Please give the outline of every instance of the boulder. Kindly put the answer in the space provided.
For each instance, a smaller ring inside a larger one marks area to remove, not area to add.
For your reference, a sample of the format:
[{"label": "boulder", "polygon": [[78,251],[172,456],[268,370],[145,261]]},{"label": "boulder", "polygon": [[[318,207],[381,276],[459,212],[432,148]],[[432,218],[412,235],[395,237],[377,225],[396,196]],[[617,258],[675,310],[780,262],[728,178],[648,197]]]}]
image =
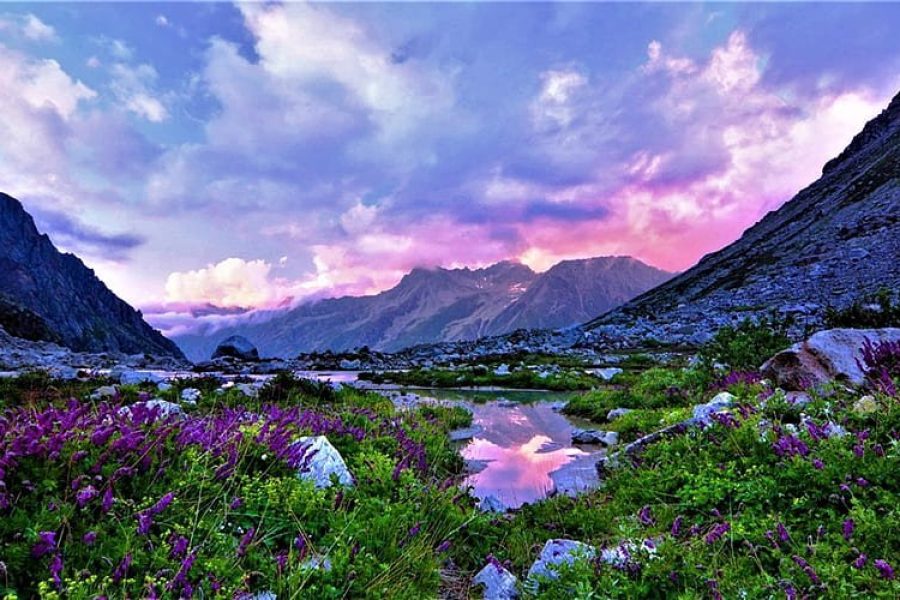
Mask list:
[{"label": "boulder", "polygon": [[95,401],[104,399],[109,398],[115,398],[118,394],[118,389],[114,386],[102,386],[93,391],[90,398]]},{"label": "boulder", "polygon": [[519,597],[517,586],[518,582],[517,578],[510,572],[501,565],[495,561],[491,561],[481,570],[476,574],[472,580],[473,585],[480,585],[484,587],[483,599],[487,600],[513,600]]},{"label": "boulder", "polygon": [[735,398],[733,395],[727,392],[720,392],[708,402],[704,404],[695,405],[693,408],[693,419],[696,424],[703,426],[708,426],[711,422],[711,416],[716,413],[726,410],[732,406]]},{"label": "boulder", "polygon": [[332,476],[335,476],[339,484],[347,486],[353,486],[353,479],[341,455],[325,436],[301,437],[296,443],[302,446],[305,452],[303,461],[304,465],[298,470],[298,476],[302,479],[313,481],[316,488],[324,488],[332,486]]},{"label": "boulder", "polygon": [[478,504],[477,507],[480,511],[488,513],[504,513],[508,511],[509,507],[494,495],[488,495],[481,499]]},{"label": "boulder", "polygon": [[866,340],[876,343],[885,341],[900,342],[900,328],[886,328],[882,329],[835,329],[818,332],[805,341],[796,344],[772,357],[761,366],[762,375],[770,380],[777,386],[789,391],[801,391],[832,380],[842,381],[855,385],[863,385],[865,376],[860,366],[861,350]]},{"label": "boulder", "polygon": [[171,390],[173,386],[170,383],[163,381],[159,383],[158,383],[157,387],[158,391],[163,392],[165,392]]},{"label": "boulder", "polygon": [[624,408],[616,408],[609,411],[606,417],[607,421],[611,422],[633,411],[632,409]]},{"label": "boulder", "polygon": [[595,374],[605,381],[610,381],[617,375],[622,373],[623,369],[616,367],[610,367],[608,368],[602,368],[593,370],[594,375]]},{"label": "boulder", "polygon": [[475,425],[470,427],[453,430],[449,433],[450,440],[457,442],[469,440],[475,437],[483,431],[482,427],[478,425]]},{"label": "boulder", "polygon": [[618,432],[609,432],[598,430],[590,430],[574,429],[572,432],[572,442],[578,444],[601,444],[607,446],[618,444]]},{"label": "boulder", "polygon": [[865,395],[858,399],[853,405],[852,410],[858,414],[869,414],[878,411],[878,404],[874,397],[870,395]]},{"label": "boulder", "polygon": [[498,376],[504,376],[510,374],[510,370],[508,365],[504,363],[500,365],[495,369],[494,369],[493,373]]},{"label": "boulder", "polygon": [[200,390],[195,388],[186,388],[181,391],[180,397],[182,402],[189,405],[196,405],[201,398],[202,394]]},{"label": "boulder", "polygon": [[527,579],[532,585],[536,584],[539,577],[550,579],[558,578],[558,566],[572,564],[577,560],[582,559],[591,560],[596,556],[597,552],[595,548],[581,542],[565,539],[551,539],[546,542],[537,560],[533,563],[528,572]]},{"label": "boulder", "polygon": [[360,362],[358,359],[354,360],[342,359],[339,364],[340,365],[340,369],[345,370],[356,370],[360,369]]},{"label": "boulder", "polygon": [[143,383],[150,383],[157,384],[162,381],[162,378],[154,373],[146,371],[139,371],[116,368],[111,371],[110,376],[114,379],[118,379],[119,383],[123,385],[137,385]]},{"label": "boulder", "polygon": [[145,407],[149,410],[157,409],[159,418],[165,419],[171,417],[175,417],[179,419],[185,419],[186,415],[182,407],[177,404],[165,400],[157,399],[152,399],[145,401],[136,403],[129,406],[124,406],[119,409],[119,413],[125,415],[130,416],[132,412],[132,408],[140,406]]},{"label": "boulder", "polygon": [[213,360],[224,357],[231,357],[246,361],[259,361],[259,354],[257,349],[246,337],[235,335],[227,338],[218,345],[212,355]]}]

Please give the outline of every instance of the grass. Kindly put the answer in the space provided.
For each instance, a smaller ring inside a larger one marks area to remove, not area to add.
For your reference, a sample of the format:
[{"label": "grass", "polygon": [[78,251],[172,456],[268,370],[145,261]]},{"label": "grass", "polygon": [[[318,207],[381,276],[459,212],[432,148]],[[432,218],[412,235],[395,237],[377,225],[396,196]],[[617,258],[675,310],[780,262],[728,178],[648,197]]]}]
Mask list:
[{"label": "grass", "polygon": [[[601,489],[575,498],[554,497],[505,517],[481,514],[458,486],[463,466],[446,433],[469,422],[464,410],[433,406],[402,414],[380,396],[278,376],[253,400],[234,390],[220,393],[213,381],[180,382],[163,396],[173,399],[188,385],[202,389],[202,399],[184,421],[122,416],[117,409],[155,391],[149,387],[126,387],[111,402],[90,402],[88,393],[103,382],[58,382],[37,374],[0,382],[0,481],[1,598],[236,597],[245,592],[273,591],[281,598],[405,598],[466,597],[468,579],[491,555],[522,577],[549,538],[570,538],[601,548],[653,540],[655,554],[632,549],[621,566],[582,559],[560,570],[560,578],[523,591],[527,598],[897,598],[900,582],[891,571],[900,565],[900,400],[881,374],[866,391],[835,387],[813,392],[813,402],[800,410],[745,374],[718,379],[701,365],[694,368],[656,368],[616,376],[612,388],[588,392],[572,400],[568,411],[603,420],[610,408],[627,407],[635,411],[605,426],[628,439],[680,419],[723,388],[736,395],[738,408],[706,429],[693,429],[650,446],[630,464],[609,471]],[[354,487],[317,489],[297,476],[290,439],[324,433],[341,453],[356,480]],[[843,437],[824,435],[829,422],[847,430]],[[897,362],[882,361],[886,376],[897,378]],[[873,396],[863,411],[853,408],[863,393]],[[331,569],[315,568],[309,560],[327,557]],[[114,502],[103,502],[109,489]]]},{"label": "grass", "polygon": [[516,389],[535,389],[555,391],[567,391],[588,390],[604,383],[602,379],[586,373],[581,369],[561,369],[555,372],[548,370],[543,378],[538,369],[518,368],[513,369],[507,374],[497,374],[494,369],[483,366],[460,367],[456,370],[442,369],[416,369],[408,371],[372,372],[360,373],[359,379],[379,384],[389,383],[403,386],[441,388],[484,387],[492,386]]}]

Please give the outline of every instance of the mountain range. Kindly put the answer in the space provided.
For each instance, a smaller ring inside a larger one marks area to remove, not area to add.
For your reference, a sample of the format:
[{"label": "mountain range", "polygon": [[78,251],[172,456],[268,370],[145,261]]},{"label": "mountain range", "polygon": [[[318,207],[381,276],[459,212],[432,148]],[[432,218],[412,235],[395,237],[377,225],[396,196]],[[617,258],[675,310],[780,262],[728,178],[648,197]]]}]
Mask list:
[{"label": "mountain range", "polygon": [[350,349],[366,346],[374,350],[392,352],[417,344],[465,340],[507,333],[519,329],[567,327],[581,323],[618,305],[668,279],[672,275],[629,257],[600,257],[588,259],[564,261],[539,274],[522,264],[506,261],[481,269],[415,268],[394,287],[377,295],[320,300],[288,310],[257,314],[235,325],[173,338],[192,360],[207,359],[219,341],[231,335],[242,335],[258,346],[261,354],[268,356],[291,356],[301,352]]},{"label": "mountain range", "polygon": [[61,253],[46,235],[39,232],[33,220],[19,201],[0,192],[0,326],[12,335],[26,339],[57,342],[75,351],[94,352],[114,351],[128,354],[143,353],[184,358],[179,348],[144,321],[141,314],[107,288],[83,262],[74,255]]}]

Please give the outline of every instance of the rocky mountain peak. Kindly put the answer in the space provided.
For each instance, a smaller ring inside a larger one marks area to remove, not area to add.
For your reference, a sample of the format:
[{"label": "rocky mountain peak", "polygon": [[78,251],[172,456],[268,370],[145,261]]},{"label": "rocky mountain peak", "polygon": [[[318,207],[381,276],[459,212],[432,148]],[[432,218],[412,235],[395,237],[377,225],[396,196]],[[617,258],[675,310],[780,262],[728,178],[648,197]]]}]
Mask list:
[{"label": "rocky mountain peak", "polygon": [[32,337],[59,342],[75,351],[145,353],[184,358],[177,346],[147,324],[139,313],[108,289],[77,256],[59,252],[47,235],[39,232],[32,218],[19,201],[6,194],[0,193],[0,295],[3,299],[3,314],[28,314]]}]

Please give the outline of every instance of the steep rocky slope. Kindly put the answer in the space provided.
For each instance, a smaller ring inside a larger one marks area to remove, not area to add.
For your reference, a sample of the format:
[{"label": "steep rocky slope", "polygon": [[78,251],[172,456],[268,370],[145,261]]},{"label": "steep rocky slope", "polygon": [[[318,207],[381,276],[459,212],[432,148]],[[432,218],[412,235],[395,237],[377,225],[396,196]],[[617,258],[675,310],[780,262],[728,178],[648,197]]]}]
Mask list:
[{"label": "steep rocky slope", "polygon": [[59,252],[48,237],[38,231],[31,217],[17,200],[0,192],[0,316],[9,332],[28,338],[58,342],[76,351],[140,353],[184,357],[178,347],[144,321],[141,314],[111,292],[82,261],[73,255]]},{"label": "steep rocky slope", "polygon": [[518,328],[553,327],[575,325],[642,292],[671,275],[629,258],[612,257],[564,262],[540,275],[523,265],[511,262],[502,262],[483,269],[414,269],[393,288],[373,296],[331,299],[300,306],[287,312],[254,315],[250,321],[222,329],[203,331],[196,335],[181,336],[175,339],[193,360],[207,359],[218,342],[230,335],[241,335],[252,341],[264,356],[292,356],[298,353],[320,350],[342,350],[365,346],[382,351],[394,351],[418,344],[471,339],[508,332]]},{"label": "steep rocky slope", "polygon": [[828,306],[840,307],[882,288],[900,288],[900,93],[880,115],[868,123],[843,152],[824,166],[822,177],[745,232],[739,240],[717,252],[704,257],[695,267],[588,324],[586,329],[598,335],[648,336],[663,340],[687,340],[700,337],[726,323],[775,310],[796,316],[799,322],[817,323]]}]

